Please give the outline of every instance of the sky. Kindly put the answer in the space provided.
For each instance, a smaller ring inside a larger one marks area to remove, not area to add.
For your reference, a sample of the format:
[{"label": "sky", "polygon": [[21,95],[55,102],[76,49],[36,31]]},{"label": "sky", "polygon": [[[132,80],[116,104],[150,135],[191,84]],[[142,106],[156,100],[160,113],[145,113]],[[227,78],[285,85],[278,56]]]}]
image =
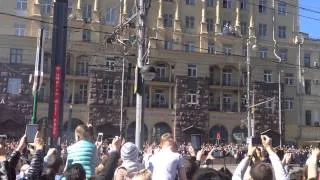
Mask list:
[{"label": "sky", "polygon": [[[307,10],[300,9],[300,31],[308,33],[310,36],[311,37],[320,39],[320,0],[300,0],[300,2],[299,6],[303,8],[306,8]],[[315,12],[310,12],[310,10],[317,11]],[[309,16],[307,17],[301,17],[303,16]],[[315,19],[310,19],[310,18],[314,18]],[[313,20],[316,19],[318,20]]]}]

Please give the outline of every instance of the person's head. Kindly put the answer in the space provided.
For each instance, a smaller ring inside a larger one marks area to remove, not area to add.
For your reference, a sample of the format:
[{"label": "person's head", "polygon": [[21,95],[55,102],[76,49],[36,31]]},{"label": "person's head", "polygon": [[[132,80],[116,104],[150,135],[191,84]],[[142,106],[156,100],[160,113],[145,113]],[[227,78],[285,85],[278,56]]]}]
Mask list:
[{"label": "person's head", "polygon": [[86,178],[86,174],[84,169],[81,164],[76,163],[74,164],[67,168],[67,169],[64,174],[65,179],[68,180],[85,180]]},{"label": "person's head", "polygon": [[84,125],[80,125],[76,127],[75,132],[75,140],[78,141],[86,139],[89,139],[90,137],[90,133],[88,127]]},{"label": "person's head", "polygon": [[134,180],[152,180],[152,174],[149,170],[145,169],[144,169],[140,171],[131,179]]},{"label": "person's head", "polygon": [[174,145],[174,140],[173,136],[169,133],[166,133],[162,135],[160,139],[160,144],[161,148],[172,146]]},{"label": "person's head", "polygon": [[219,176],[219,172],[211,168],[200,168],[194,175],[192,179],[193,180],[224,180],[224,179],[220,174]]},{"label": "person's head", "polygon": [[130,142],[128,142],[124,144],[121,148],[121,159],[124,161],[128,161],[137,162],[138,160],[139,155],[139,151],[136,145]]},{"label": "person's head", "polygon": [[252,180],[272,180],[273,178],[273,172],[272,168],[269,164],[261,162],[257,163],[255,163],[251,168],[250,173],[250,177],[251,175]]},{"label": "person's head", "polygon": [[198,166],[195,161],[195,158],[190,157],[186,157],[184,161],[186,171],[187,179],[191,179],[192,177],[198,169]]},{"label": "person's head", "polygon": [[57,154],[56,153],[55,149],[51,151],[49,150],[47,154],[44,158],[45,169],[44,173],[50,175],[54,175],[58,174],[61,166],[62,166],[63,162],[62,158]]}]

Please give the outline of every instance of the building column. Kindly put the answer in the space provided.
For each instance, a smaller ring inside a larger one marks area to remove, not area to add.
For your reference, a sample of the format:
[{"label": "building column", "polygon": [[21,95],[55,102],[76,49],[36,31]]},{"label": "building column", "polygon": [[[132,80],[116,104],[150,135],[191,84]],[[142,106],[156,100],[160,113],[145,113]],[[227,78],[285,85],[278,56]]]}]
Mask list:
[{"label": "building column", "polygon": [[240,21],[240,1],[238,0],[236,0],[236,17],[235,28],[236,32],[241,32]]},{"label": "building column", "polygon": [[204,0],[202,0],[202,8],[201,23],[201,34],[205,34],[207,33],[207,29],[206,16],[206,1]]},{"label": "building column", "polygon": [[172,105],[171,107],[172,101],[172,89],[173,88],[169,87],[169,91],[168,104],[168,108],[171,109],[172,109]]},{"label": "building column", "polygon": [[254,2],[255,4],[254,0],[249,0],[250,2],[250,6],[249,4],[250,8],[249,17],[250,17],[249,32],[249,36],[255,36],[254,25],[255,27],[254,22],[254,6],[255,6]]},{"label": "building column", "polygon": [[132,107],[133,105],[133,86],[135,85],[129,84],[129,106]]},{"label": "building column", "polygon": [[35,0],[34,3],[34,4],[38,5],[39,4],[39,0]]},{"label": "building column", "polygon": [[163,23],[163,13],[162,15],[163,7],[162,9],[163,5],[163,0],[159,0],[159,8],[158,13],[157,24],[157,28],[162,28],[160,29],[164,28]]},{"label": "building column", "polygon": [[222,0],[216,0],[216,16],[215,31],[216,35],[217,33],[221,33],[220,20],[220,1]]},{"label": "building column", "polygon": [[72,83],[72,95],[71,104],[75,104],[75,80],[73,80]]},{"label": "building column", "polygon": [[220,112],[224,111],[223,110],[223,90],[220,90],[219,95],[220,93]]},{"label": "building column", "polygon": [[151,108],[152,106],[152,85],[149,85],[149,98],[148,107]]},{"label": "building column", "polygon": [[94,7],[93,16],[93,20],[98,23],[100,22],[99,14],[98,7],[99,1],[98,0],[94,0]]},{"label": "building column", "polygon": [[77,3],[77,9],[80,10],[81,8],[81,0],[78,0]]},{"label": "building column", "polygon": [[127,13],[127,0],[123,0],[123,9],[122,14],[123,12],[123,17],[126,17]]},{"label": "building column", "polygon": [[178,31],[181,32],[181,28],[180,15],[180,8],[179,10],[180,6],[180,0],[176,0],[176,5],[175,14],[174,27],[174,31]]}]

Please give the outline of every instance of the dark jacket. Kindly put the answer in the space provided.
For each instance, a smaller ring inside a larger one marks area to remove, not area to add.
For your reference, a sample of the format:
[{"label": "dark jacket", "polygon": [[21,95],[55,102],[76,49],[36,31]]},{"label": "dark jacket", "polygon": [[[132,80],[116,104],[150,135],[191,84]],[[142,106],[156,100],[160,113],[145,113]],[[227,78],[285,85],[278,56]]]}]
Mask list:
[{"label": "dark jacket", "polygon": [[42,172],[43,164],[43,160],[44,154],[43,150],[37,150],[35,154],[32,158],[29,169],[28,168],[26,176],[28,180],[35,180],[40,179],[40,176]]},{"label": "dark jacket", "polygon": [[101,173],[95,177],[95,180],[112,180],[114,175],[115,169],[116,171],[118,161],[120,158],[120,156],[118,152],[112,152],[108,158],[108,159],[104,165],[104,167]]},{"label": "dark jacket", "polygon": [[3,180],[15,180],[16,178],[16,174],[15,170],[16,166],[18,163],[21,155],[19,151],[15,151],[13,152],[12,152],[7,161],[4,161],[0,162],[0,179]]}]

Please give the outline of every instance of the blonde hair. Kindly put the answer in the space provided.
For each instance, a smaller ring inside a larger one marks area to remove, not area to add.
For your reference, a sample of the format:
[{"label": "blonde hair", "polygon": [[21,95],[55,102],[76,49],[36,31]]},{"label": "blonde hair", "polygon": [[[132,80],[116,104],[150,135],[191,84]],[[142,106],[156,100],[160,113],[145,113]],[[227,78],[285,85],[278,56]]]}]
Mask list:
[{"label": "blonde hair", "polygon": [[165,143],[172,142],[174,138],[173,137],[170,133],[166,133],[162,135],[160,139],[160,147],[162,147]]},{"label": "blonde hair", "polygon": [[144,169],[140,171],[131,179],[134,180],[152,180],[152,174],[148,169]]},{"label": "blonde hair", "polygon": [[90,139],[88,138],[90,137],[89,128],[87,126],[83,125],[78,125],[75,130],[75,134],[78,138],[78,140]]}]

